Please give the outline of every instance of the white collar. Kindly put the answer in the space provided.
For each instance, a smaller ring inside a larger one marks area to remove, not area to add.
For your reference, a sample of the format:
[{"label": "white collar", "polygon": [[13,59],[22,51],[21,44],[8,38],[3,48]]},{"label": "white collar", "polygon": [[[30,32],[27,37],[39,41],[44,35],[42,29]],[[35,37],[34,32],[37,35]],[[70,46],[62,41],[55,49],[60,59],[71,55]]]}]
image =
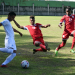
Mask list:
[{"label": "white collar", "polygon": [[36,26],[36,24],[32,25],[30,26]]}]

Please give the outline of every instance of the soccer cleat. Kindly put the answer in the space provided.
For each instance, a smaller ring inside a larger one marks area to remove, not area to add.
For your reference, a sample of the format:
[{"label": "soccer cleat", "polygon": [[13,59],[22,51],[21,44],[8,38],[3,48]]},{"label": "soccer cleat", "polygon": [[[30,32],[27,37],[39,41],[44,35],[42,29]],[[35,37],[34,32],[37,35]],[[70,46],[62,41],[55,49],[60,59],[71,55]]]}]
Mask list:
[{"label": "soccer cleat", "polygon": [[59,55],[58,54],[58,52],[55,48],[55,56]]},{"label": "soccer cleat", "polygon": [[47,48],[48,51],[50,51],[50,48]]},{"label": "soccer cleat", "polygon": [[33,49],[33,54],[35,54],[37,52],[36,49]]},{"label": "soccer cleat", "polygon": [[70,51],[70,52],[75,53],[75,52],[72,48]]},{"label": "soccer cleat", "polygon": [[0,67],[9,67],[6,65],[1,65]]},{"label": "soccer cleat", "polygon": [[49,52],[50,50],[50,48],[48,48],[48,43],[45,43],[46,48]]}]

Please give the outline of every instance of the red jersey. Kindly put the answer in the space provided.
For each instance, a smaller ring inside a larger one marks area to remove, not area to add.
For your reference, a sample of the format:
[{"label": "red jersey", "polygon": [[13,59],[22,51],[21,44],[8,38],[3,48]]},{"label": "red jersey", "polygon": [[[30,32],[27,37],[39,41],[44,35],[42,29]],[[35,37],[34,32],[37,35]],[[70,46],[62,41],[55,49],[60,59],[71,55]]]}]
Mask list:
[{"label": "red jersey", "polygon": [[60,23],[64,22],[65,23],[65,27],[64,30],[66,30],[71,31],[75,29],[75,24],[74,23],[75,19],[75,15],[69,15],[71,16],[65,15],[61,18]]},{"label": "red jersey", "polygon": [[32,36],[33,40],[33,41],[39,38],[39,37],[43,37],[40,27],[41,27],[41,24],[37,23],[34,25],[28,25],[24,27],[27,27],[29,31],[31,36]]}]

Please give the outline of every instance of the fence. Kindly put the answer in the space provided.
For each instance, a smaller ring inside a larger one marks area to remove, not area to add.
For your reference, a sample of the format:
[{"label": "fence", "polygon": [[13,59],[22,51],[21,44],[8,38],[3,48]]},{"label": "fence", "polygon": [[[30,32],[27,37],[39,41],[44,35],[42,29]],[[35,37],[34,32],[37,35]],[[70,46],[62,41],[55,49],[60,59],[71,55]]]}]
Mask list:
[{"label": "fence", "polygon": [[71,6],[73,10],[75,8],[75,4],[74,6],[75,2],[67,2],[61,1],[63,2],[59,1],[31,1],[19,0],[15,1],[17,0],[13,1],[15,0],[11,0],[11,3],[10,0],[8,0],[5,2],[0,3],[1,4],[0,7],[0,14],[6,14],[11,11],[13,11],[17,13],[15,14],[22,15],[56,15],[54,16],[58,15],[58,16],[66,14],[65,13],[65,7],[67,6]]}]

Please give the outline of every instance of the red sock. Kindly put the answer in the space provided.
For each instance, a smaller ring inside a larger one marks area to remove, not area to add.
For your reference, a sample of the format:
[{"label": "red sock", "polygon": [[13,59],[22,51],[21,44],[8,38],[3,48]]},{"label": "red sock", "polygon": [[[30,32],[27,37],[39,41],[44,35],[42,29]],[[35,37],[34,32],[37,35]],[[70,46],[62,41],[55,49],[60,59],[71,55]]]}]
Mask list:
[{"label": "red sock", "polygon": [[74,42],[72,42],[71,50],[72,48],[73,50],[74,44]]},{"label": "red sock", "polygon": [[73,37],[71,49],[73,49],[73,48],[75,44],[75,38]]},{"label": "red sock", "polygon": [[60,49],[65,46],[66,43],[62,42],[58,47],[56,50],[58,51]]},{"label": "red sock", "polygon": [[47,50],[45,45],[41,44],[40,43],[40,47],[45,50]]},{"label": "red sock", "polygon": [[73,49],[73,48],[75,44],[75,33],[74,31],[73,37],[71,49]]},{"label": "red sock", "polygon": [[74,31],[73,38],[74,43],[75,41],[75,33]]},{"label": "red sock", "polygon": [[41,48],[37,49],[35,50],[37,51],[43,51],[43,49]]}]

